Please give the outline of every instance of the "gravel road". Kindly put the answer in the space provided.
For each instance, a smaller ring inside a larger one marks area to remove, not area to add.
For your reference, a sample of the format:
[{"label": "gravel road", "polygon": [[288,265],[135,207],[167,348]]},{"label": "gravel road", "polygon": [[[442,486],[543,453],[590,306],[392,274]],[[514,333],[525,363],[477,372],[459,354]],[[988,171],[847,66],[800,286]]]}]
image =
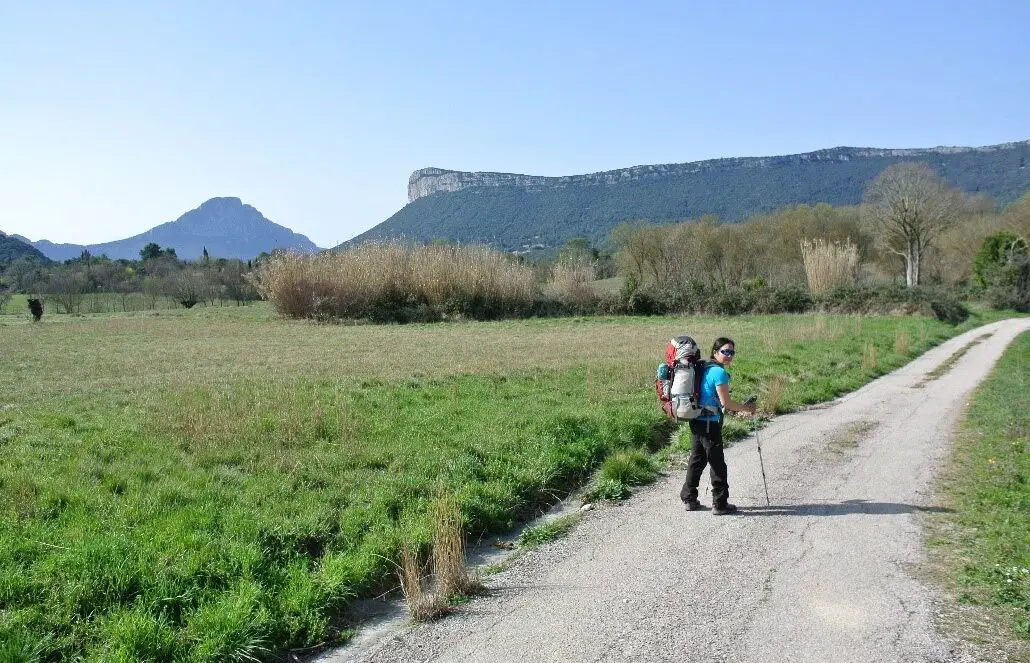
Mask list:
[{"label": "gravel road", "polygon": [[[740,515],[716,517],[709,512],[686,512],[677,496],[684,473],[676,471],[621,505],[592,510],[568,537],[520,557],[489,581],[490,593],[435,624],[397,627],[320,657],[323,663],[349,661],[386,662],[623,661],[793,661],[950,661],[975,659],[975,654],[938,634],[934,621],[935,592],[915,579],[912,571],[924,556],[918,513],[937,509],[929,489],[934,472],[950,448],[950,436],[971,392],[1017,333],[1030,329],[1030,320],[1010,320],[982,327],[946,342],[906,366],[830,404],[775,419],[760,435],[772,506],[767,508],[754,437],[737,442],[727,452],[732,500],[742,508]],[[944,375],[934,380],[927,374],[978,339]]]}]

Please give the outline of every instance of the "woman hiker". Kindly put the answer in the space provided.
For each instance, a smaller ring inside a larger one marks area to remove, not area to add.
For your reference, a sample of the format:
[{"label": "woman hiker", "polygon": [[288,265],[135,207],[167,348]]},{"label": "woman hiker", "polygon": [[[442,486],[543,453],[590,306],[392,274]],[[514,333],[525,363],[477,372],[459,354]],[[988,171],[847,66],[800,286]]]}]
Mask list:
[{"label": "woman hiker", "polygon": [[[724,515],[736,512],[738,507],[728,502],[729,493],[722,438],[722,413],[703,415],[689,422],[692,438],[692,447],[685,482],[681,490],[680,496],[689,512],[707,508],[698,501],[698,488],[704,467],[709,465],[713,500],[712,515]],[[719,337],[713,344],[710,360],[704,371],[700,393],[700,406],[754,414],[756,405],[736,402],[729,395],[729,374],[727,370],[735,357],[735,343],[731,338]]]}]

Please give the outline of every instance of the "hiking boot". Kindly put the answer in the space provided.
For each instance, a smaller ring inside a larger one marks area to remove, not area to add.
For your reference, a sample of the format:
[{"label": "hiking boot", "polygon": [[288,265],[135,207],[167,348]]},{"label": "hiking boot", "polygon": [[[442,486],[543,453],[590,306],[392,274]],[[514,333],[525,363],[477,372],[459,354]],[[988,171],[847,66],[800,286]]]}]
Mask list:
[{"label": "hiking boot", "polygon": [[684,501],[687,511],[692,511],[707,510],[708,507],[701,503],[697,500]]},{"label": "hiking boot", "polygon": [[712,514],[715,515],[726,515],[735,513],[738,511],[738,507],[736,505],[727,503],[717,504],[713,507]]}]

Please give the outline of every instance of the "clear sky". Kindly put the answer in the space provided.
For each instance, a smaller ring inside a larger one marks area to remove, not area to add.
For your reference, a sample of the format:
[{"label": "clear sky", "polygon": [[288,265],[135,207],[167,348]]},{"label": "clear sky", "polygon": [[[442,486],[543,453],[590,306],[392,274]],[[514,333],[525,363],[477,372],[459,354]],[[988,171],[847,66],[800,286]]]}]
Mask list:
[{"label": "clear sky", "polygon": [[327,248],[383,221],[406,203],[407,179],[412,171],[425,166],[549,175],[581,174],[635,165],[803,152],[833,146],[918,147],[989,144],[1030,139],[1030,1],[680,1],[344,2],[237,0],[31,2],[0,0],[0,230],[58,242],[95,243],[128,237],[175,218],[213,196],[235,196]]}]

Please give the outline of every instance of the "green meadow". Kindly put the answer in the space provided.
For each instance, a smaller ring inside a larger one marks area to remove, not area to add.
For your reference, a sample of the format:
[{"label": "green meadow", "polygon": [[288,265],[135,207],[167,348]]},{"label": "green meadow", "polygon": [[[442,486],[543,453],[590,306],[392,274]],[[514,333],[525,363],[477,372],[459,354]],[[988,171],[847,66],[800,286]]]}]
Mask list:
[{"label": "green meadow", "polygon": [[392,585],[400,545],[427,546],[432,536],[431,504],[442,494],[456,496],[472,534],[504,531],[587,479],[604,459],[617,453],[656,449],[663,420],[654,398],[653,375],[669,337],[689,332],[705,347],[722,334],[738,342],[738,360],[732,371],[734,395],[761,394],[767,412],[784,412],[845,393],[987,318],[977,315],[957,328],[923,317],[775,316],[724,318],[575,318],[421,325],[331,325],[276,319],[265,304],[129,314],[49,315],[35,325],[22,314],[0,317],[0,661],[257,661],[349,636],[346,608],[354,599],[379,593]]}]

